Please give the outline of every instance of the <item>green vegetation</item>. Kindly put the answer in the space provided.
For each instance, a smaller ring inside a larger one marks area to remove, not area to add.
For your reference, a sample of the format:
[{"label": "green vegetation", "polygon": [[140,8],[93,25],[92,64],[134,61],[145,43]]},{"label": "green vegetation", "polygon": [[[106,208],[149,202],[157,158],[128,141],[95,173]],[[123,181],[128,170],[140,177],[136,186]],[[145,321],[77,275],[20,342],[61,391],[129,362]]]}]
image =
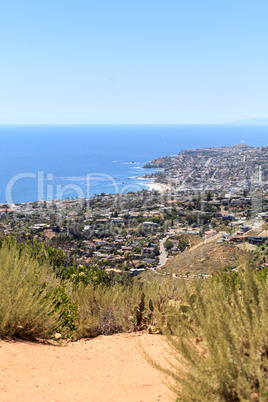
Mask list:
[{"label": "green vegetation", "polygon": [[19,244],[12,239],[0,241],[0,337],[5,338],[17,337],[26,339],[51,338],[58,332],[63,337],[77,339],[130,331],[147,330],[151,333],[165,334],[172,351],[172,363],[169,370],[153,363],[171,378],[170,385],[179,400],[186,401],[266,401],[268,397],[268,281],[266,262],[267,246],[263,245],[256,249],[251,260],[246,255],[235,271],[229,268],[211,276],[187,279],[162,272],[162,275],[155,275],[151,272],[135,279],[126,285],[109,277],[105,272],[89,269],[74,264],[68,267],[64,265],[64,254],[57,250],[47,249],[38,242]]},{"label": "green vegetation", "polygon": [[73,335],[77,339],[84,337],[94,337],[102,334],[107,335],[120,332],[147,330],[153,333],[155,332],[160,333],[160,327],[164,322],[169,309],[169,304],[170,300],[179,300],[180,296],[181,287],[178,286],[178,281],[175,281],[169,276],[161,280],[157,278],[147,281],[146,276],[143,281],[136,278],[131,285],[127,286],[117,285],[110,287],[101,285],[94,288],[91,284],[84,288],[82,286],[74,292],[73,296],[79,307],[79,312],[77,328]]},{"label": "green vegetation", "polygon": [[173,243],[171,240],[167,239],[164,243],[164,246],[167,251],[171,250],[174,244]]},{"label": "green vegetation", "polygon": [[171,387],[180,401],[247,401],[251,400],[260,401],[268,401],[268,300],[267,296],[268,288],[267,271],[257,273],[245,264],[238,274],[230,272],[218,275],[204,281],[197,280],[185,287],[185,296],[184,305],[175,302],[171,307],[167,320],[166,332],[169,344],[178,363],[172,365],[170,370],[159,368],[171,377]]},{"label": "green vegetation", "polygon": [[4,243],[0,249],[0,337],[19,337],[31,339],[40,337],[45,338],[51,336],[55,330],[62,326],[60,312],[57,308],[57,297],[54,292],[59,286],[59,282],[52,270],[51,266],[46,263],[40,265],[37,260],[30,257],[28,251],[20,251],[15,245]]},{"label": "green vegetation", "polygon": [[[138,279],[127,281],[127,286],[123,282],[123,278],[111,278],[103,271],[88,269],[82,266],[73,265],[67,269],[64,265],[64,254],[50,248],[46,250],[43,245],[37,242],[24,244],[18,244],[12,238],[0,241],[0,337],[16,337],[30,339],[51,337],[55,332],[59,332],[64,337],[70,337],[77,339],[84,337],[93,337],[103,334],[107,335],[125,331],[155,328],[158,316],[165,314],[169,299],[176,298],[177,284],[172,282],[169,277],[161,281],[156,278],[150,281]],[[145,306],[139,310],[141,296]]]}]

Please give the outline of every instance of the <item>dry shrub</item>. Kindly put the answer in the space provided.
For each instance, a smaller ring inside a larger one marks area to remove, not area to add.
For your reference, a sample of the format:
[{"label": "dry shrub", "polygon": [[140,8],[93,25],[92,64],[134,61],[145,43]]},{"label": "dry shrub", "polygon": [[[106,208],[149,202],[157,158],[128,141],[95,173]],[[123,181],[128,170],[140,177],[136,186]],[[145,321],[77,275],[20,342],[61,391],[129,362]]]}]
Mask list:
[{"label": "dry shrub", "polygon": [[240,270],[238,275],[232,274],[223,274],[204,281],[197,280],[189,285],[185,283],[185,293],[187,297],[187,304],[182,306],[175,303],[171,307],[166,331],[168,342],[178,363],[169,370],[165,370],[161,367],[156,366],[173,379],[171,387],[181,401],[246,401],[250,400],[261,401],[268,401],[268,284],[267,277],[255,273],[245,264]]},{"label": "dry shrub", "polygon": [[51,267],[46,264],[40,265],[35,259],[31,258],[26,250],[20,253],[16,245],[3,243],[0,249],[0,337],[17,337],[29,339],[49,337],[57,328],[60,324],[59,312],[55,312],[55,301],[52,295],[53,290],[58,284]]},{"label": "dry shrub", "polygon": [[[80,288],[73,293],[73,300],[79,305],[78,322],[77,329],[75,335],[76,338],[89,337],[94,337],[102,334],[106,335],[121,332],[132,331],[135,326],[133,319],[135,316],[135,308],[139,304],[142,291],[145,295],[145,307],[143,324],[142,328],[163,325],[166,321],[166,313],[169,308],[169,301],[172,299],[178,299],[181,295],[181,289],[178,285],[178,281],[171,278],[158,278],[142,282],[137,279],[131,286],[112,286],[114,287],[99,286],[95,287],[91,285]],[[154,312],[150,316],[150,321],[145,312],[149,310],[149,303],[150,299]]]},{"label": "dry shrub", "polygon": [[86,287],[82,287],[76,290],[73,295],[73,299],[79,306],[77,331],[75,333],[75,338],[77,339],[85,337],[95,337],[99,335],[110,335],[113,333],[123,332],[123,328],[115,311],[119,295],[114,288],[106,287],[100,285],[96,287],[89,285]]},{"label": "dry shrub", "polygon": [[98,323],[100,332],[104,335],[111,335],[117,333],[123,332],[123,327],[121,326],[116,318],[113,308],[109,308],[103,312],[99,317]]}]

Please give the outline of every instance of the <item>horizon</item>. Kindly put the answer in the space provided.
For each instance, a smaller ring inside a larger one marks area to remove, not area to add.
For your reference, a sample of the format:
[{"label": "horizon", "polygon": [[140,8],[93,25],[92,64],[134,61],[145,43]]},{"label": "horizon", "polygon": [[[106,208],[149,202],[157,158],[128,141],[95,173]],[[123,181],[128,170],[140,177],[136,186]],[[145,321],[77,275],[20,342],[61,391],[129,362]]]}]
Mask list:
[{"label": "horizon", "polygon": [[48,123],[30,123],[32,122],[26,123],[0,123],[0,127],[3,126],[226,126],[247,126],[252,127],[257,126],[268,126],[268,118],[254,118],[250,119],[240,120],[230,122],[208,123],[210,122],[204,123],[159,123],[149,123],[151,122],[143,123],[63,123],[65,122],[52,123],[46,122]]},{"label": "horizon", "polygon": [[0,68],[0,124],[10,125],[198,125],[229,124],[236,121],[254,119],[257,115],[267,120],[268,66],[268,56],[264,51],[268,38],[266,19],[268,4],[265,0],[226,2],[222,4],[193,0],[191,4],[180,1],[169,0],[165,2],[149,0],[145,3],[139,0],[132,5],[120,0],[111,3],[107,0],[100,3],[77,1],[74,5],[71,0],[47,1],[43,4],[26,0],[22,3],[18,0],[11,2],[0,0],[0,49],[3,56]]}]

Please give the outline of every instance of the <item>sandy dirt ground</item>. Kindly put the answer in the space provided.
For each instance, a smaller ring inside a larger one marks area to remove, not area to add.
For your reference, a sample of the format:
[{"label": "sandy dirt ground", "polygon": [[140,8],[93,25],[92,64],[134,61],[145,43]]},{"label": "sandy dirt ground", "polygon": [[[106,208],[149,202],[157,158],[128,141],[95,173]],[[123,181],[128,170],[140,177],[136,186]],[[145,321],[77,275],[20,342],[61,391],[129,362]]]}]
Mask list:
[{"label": "sandy dirt ground", "polygon": [[247,242],[243,243],[237,244],[235,246],[240,249],[246,251],[254,251],[257,247],[257,246]]},{"label": "sandy dirt ground", "polygon": [[151,357],[161,362],[164,353],[163,344],[161,336],[135,333],[133,334],[122,334],[72,342],[62,346],[28,342],[10,341],[0,341],[0,401],[87,401],[102,402],[107,401],[142,402],[171,401],[175,399],[163,381],[164,377],[145,360],[141,352],[142,348],[148,352]]}]

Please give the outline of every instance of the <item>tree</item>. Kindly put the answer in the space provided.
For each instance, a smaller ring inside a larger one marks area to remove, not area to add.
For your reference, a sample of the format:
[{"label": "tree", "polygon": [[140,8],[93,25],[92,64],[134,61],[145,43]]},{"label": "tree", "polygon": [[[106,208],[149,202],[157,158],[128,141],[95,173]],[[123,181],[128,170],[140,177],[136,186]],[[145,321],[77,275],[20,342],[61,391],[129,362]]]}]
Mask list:
[{"label": "tree", "polygon": [[164,246],[166,249],[168,251],[172,249],[174,244],[173,243],[170,239],[168,239],[164,242]]},{"label": "tree", "polygon": [[179,250],[182,252],[189,246],[189,243],[187,241],[180,239],[178,245]]},{"label": "tree", "polygon": [[192,203],[190,201],[187,206],[187,210],[190,211],[194,210],[193,209]]},{"label": "tree", "polygon": [[212,194],[209,190],[206,195],[206,199],[207,201],[211,201],[212,199]]},{"label": "tree", "polygon": [[207,212],[211,212],[215,209],[212,204],[208,204],[204,207],[204,211]]},{"label": "tree", "polygon": [[185,218],[189,225],[192,225],[193,223],[197,223],[197,214],[187,214]]}]

